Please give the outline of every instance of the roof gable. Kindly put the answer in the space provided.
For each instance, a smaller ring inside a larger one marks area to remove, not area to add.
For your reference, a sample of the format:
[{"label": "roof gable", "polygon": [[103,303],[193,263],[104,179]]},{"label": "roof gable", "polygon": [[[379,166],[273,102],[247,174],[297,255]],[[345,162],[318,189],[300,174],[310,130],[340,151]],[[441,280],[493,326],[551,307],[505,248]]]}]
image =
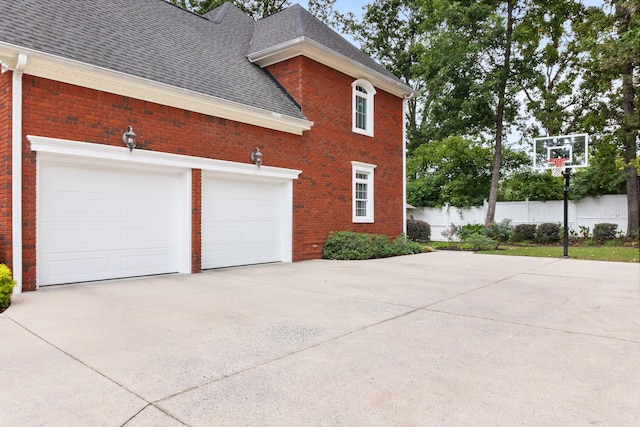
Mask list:
[{"label": "roof gable", "polygon": [[248,58],[263,67],[299,55],[305,55],[324,64],[357,78],[365,78],[372,81],[375,85],[399,96],[412,94],[414,91],[383,66],[364,53],[297,3],[290,7],[263,19],[257,21],[250,44]]}]

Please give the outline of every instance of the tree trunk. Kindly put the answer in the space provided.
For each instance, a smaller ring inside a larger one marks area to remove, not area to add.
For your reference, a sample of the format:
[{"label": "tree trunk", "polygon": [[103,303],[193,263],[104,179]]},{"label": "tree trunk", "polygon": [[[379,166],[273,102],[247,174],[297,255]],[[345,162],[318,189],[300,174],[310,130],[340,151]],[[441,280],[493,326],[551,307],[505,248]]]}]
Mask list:
[{"label": "tree trunk", "polygon": [[637,155],[637,146],[636,141],[638,134],[638,119],[635,112],[634,100],[635,96],[633,82],[633,67],[630,61],[623,68],[623,108],[625,113],[624,152],[624,160],[627,167],[628,174],[627,179],[627,226],[626,235],[630,236],[638,233],[640,226],[640,193],[637,169],[635,163]]},{"label": "tree trunk", "polygon": [[635,165],[628,166],[629,174],[627,181],[627,205],[628,221],[626,233],[627,236],[637,236],[640,229],[640,189],[638,173]]},{"label": "tree trunk", "polygon": [[500,81],[497,95],[498,101],[496,109],[496,120],[495,122],[496,128],[494,154],[492,170],[492,176],[487,211],[484,224],[489,225],[495,221],[495,211],[497,202],[502,158],[502,142],[504,130],[504,121],[506,90],[507,85],[510,75],[512,47],[512,40],[514,20],[514,0],[509,0],[507,3],[507,23],[505,36],[504,55],[504,63],[500,75]]}]

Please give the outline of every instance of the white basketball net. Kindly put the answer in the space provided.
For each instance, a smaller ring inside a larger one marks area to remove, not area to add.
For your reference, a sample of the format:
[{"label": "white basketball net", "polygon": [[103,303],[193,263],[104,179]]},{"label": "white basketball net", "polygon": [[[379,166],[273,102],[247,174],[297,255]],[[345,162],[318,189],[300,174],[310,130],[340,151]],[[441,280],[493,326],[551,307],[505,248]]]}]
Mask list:
[{"label": "white basketball net", "polygon": [[548,162],[551,167],[550,169],[553,177],[559,177],[563,176],[563,173],[565,169],[565,166],[564,166],[566,159],[560,158],[557,158],[553,159],[549,159]]}]

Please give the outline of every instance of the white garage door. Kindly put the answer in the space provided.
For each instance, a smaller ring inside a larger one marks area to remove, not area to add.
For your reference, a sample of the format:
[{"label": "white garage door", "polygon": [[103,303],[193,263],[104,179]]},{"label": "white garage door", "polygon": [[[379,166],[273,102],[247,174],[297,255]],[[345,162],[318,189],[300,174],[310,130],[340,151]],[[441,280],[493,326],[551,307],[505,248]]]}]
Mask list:
[{"label": "white garage door", "polygon": [[283,261],[288,261],[290,257],[290,245],[286,241],[291,229],[291,194],[287,190],[289,184],[276,181],[231,179],[219,176],[209,177],[203,176],[202,191],[202,265],[203,269]]},{"label": "white garage door", "polygon": [[178,272],[180,217],[180,175],[177,171],[168,173],[164,171],[114,168],[103,162],[96,164],[43,161],[39,165],[37,221],[37,267],[38,285],[48,285],[166,273]]}]

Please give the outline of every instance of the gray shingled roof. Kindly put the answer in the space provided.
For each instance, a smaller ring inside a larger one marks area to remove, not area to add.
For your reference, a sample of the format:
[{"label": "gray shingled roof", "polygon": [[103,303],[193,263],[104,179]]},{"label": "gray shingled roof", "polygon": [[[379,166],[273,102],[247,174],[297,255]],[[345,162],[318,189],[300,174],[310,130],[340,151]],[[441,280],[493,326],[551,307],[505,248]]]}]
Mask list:
[{"label": "gray shingled roof", "polygon": [[396,81],[401,82],[396,76],[353,45],[297,3],[290,7],[257,22],[249,50],[249,55],[254,54],[278,45],[303,37],[314,41],[329,49]]},{"label": "gray shingled roof", "polygon": [[299,119],[306,119],[297,105],[268,73],[249,61],[247,55],[303,36],[397,81],[396,77],[297,4],[269,17],[256,22],[234,5],[227,3],[203,16],[199,16],[160,0],[4,0],[0,9],[0,41],[49,54],[116,71]]},{"label": "gray shingled roof", "polygon": [[161,0],[4,0],[0,9],[0,41],[151,80],[296,118],[305,119],[303,114],[282,89],[266,72],[247,60],[246,53],[252,34],[255,22],[232,4],[225,4],[207,18],[190,13]]}]

